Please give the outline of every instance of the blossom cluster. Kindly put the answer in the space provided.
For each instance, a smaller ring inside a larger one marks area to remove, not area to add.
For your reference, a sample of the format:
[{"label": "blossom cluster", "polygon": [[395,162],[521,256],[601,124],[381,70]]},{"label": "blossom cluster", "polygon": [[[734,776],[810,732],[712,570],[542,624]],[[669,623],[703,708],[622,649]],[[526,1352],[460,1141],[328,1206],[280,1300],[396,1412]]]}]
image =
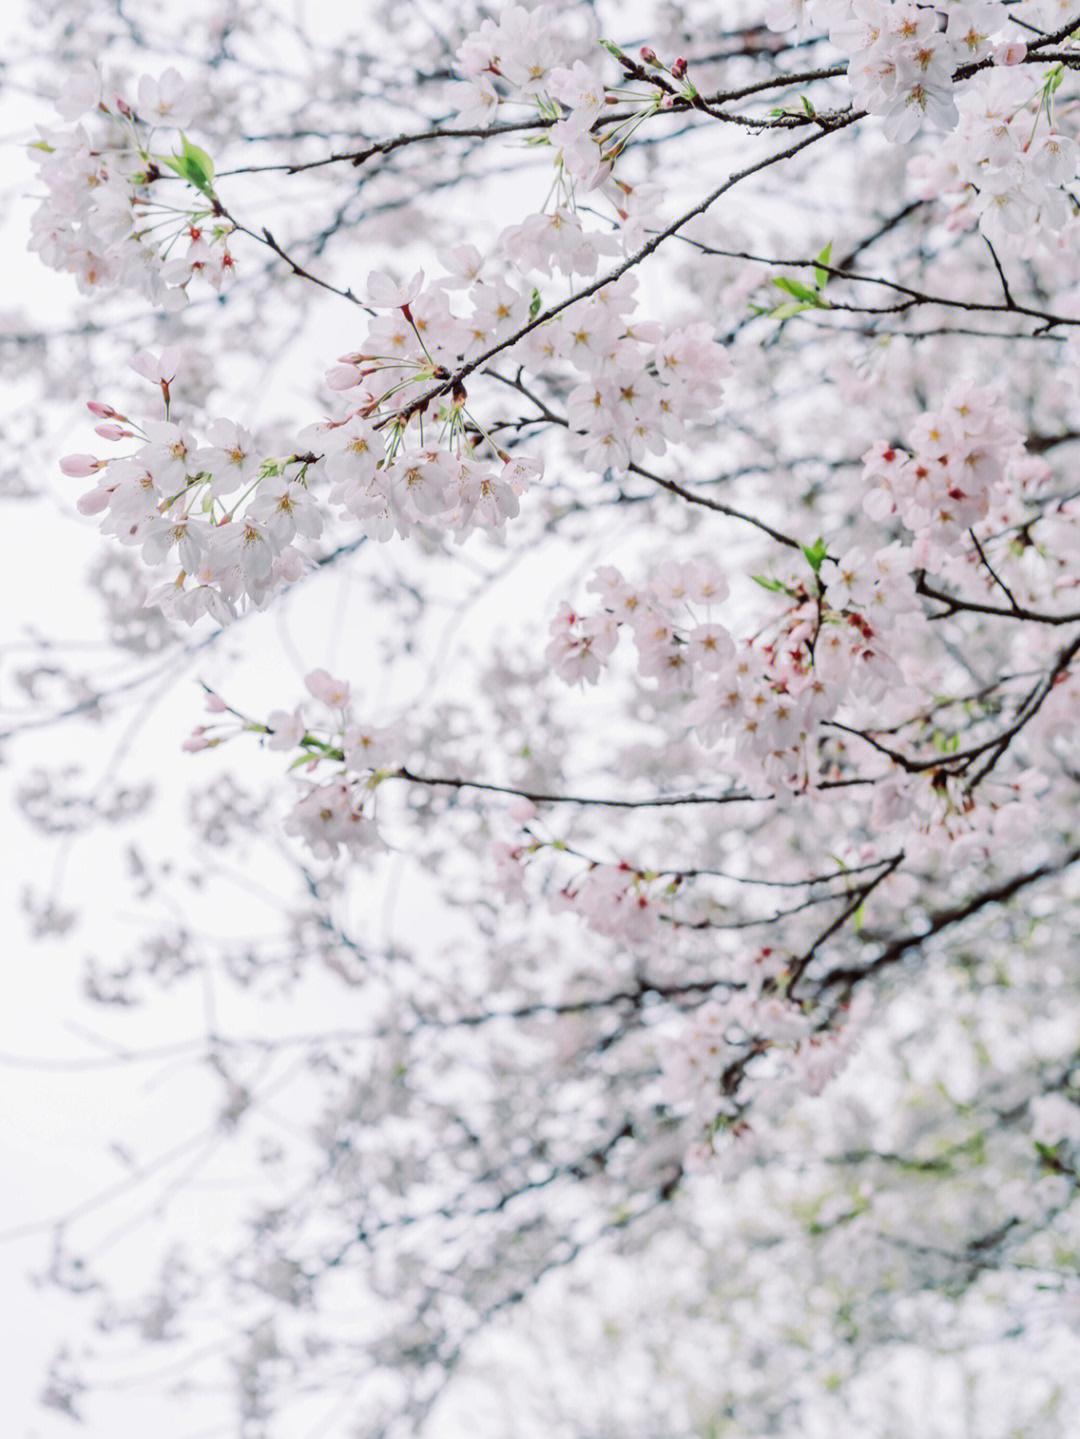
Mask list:
[{"label": "blossom cluster", "polygon": [[676,626],[672,611],[679,609],[692,616],[694,606],[709,608],[727,598],[728,584],[720,568],[706,561],[667,562],[658,568],[646,589],[631,586],[617,568],[606,566],[599,569],[587,587],[601,596],[602,609],[590,616],[580,616],[565,603],[549,626],[552,637],[545,656],[550,667],[567,683],[598,681],[601,666],[611,655],[617,645],[619,626],[628,625],[637,645],[639,673],[656,680],[662,693],[691,686],[694,669],[715,671],[734,657],[735,645],[723,626],[710,622]]},{"label": "blossom cluster", "polygon": [[[1032,800],[1048,783],[1038,768],[992,774],[975,784],[963,772],[923,762],[910,764],[870,743],[854,753],[843,732],[885,722],[904,734],[929,701],[928,678],[913,662],[929,623],[920,606],[914,576],[921,563],[915,548],[895,541],[876,550],[855,546],[835,559],[811,550],[809,566],[763,582],[783,606],[749,638],[737,641],[707,610],[728,593],[722,574],[708,562],[665,562],[644,587],[633,586],[613,567],[603,567],[588,584],[601,598],[600,608],[583,615],[564,603],[552,621],[546,663],[568,683],[596,683],[615,653],[623,628],[634,636],[638,674],[676,702],[671,716],[707,748],[724,746],[723,767],[751,794],[806,793],[853,777],[871,785],[871,827],[902,842],[905,832],[928,836],[958,864],[968,849],[1007,835],[1018,839],[1033,819]],[[940,416],[925,417],[932,430],[953,413],[955,423],[974,427],[956,451],[961,473],[994,473],[995,453],[1011,456],[1016,439],[988,396],[957,388]],[[1073,687],[1063,680],[1034,733],[1056,742]],[[508,878],[528,854],[521,848],[499,860]],[[975,417],[980,398],[986,404],[980,428]],[[875,860],[880,852],[873,845],[859,858]],[[975,454],[974,434],[985,447]]]},{"label": "blossom cluster", "polygon": [[868,514],[879,522],[896,513],[915,537],[911,555],[914,566],[931,570],[939,568],[958,539],[986,516],[996,492],[1009,486],[1012,468],[1023,458],[1022,440],[996,394],[989,390],[959,384],[950,389],[938,411],[924,413],[911,429],[909,454],[886,442],[879,442],[863,458],[863,480],[870,485],[864,503]]},{"label": "blossom cluster", "polygon": [[290,712],[272,711],[264,727],[268,748],[285,751],[298,748],[306,759],[306,775],[328,761],[336,766],[333,778],[318,781],[304,777],[302,792],[284,822],[285,833],[302,839],[319,859],[337,859],[343,849],[352,859],[366,858],[383,848],[372,813],[378,771],[404,744],[402,732],[358,723],[351,711],[351,686],[320,668],[304,677],[307,690],[325,711],[333,712],[336,722],[323,740],[310,733],[303,705]]},{"label": "blossom cluster", "polygon": [[608,54],[597,54],[598,45],[577,40],[565,29],[564,18],[545,5],[532,10],[510,5],[496,19],[488,19],[458,47],[457,58],[463,92],[458,120],[465,125],[492,124],[501,106],[511,104],[533,108],[545,125],[543,137],[553,150],[557,176],[555,210],[576,211],[578,194],[598,193],[611,204],[624,250],[640,244],[645,224],[654,217],[659,188],[653,184],[632,186],[614,175],[615,166],[637,127],[657,110],[670,109],[678,96],[690,101],[697,93],[685,76],[685,61],[667,67],[645,46],[642,65],[603,41],[602,50],[617,55],[623,71],[614,83],[605,81],[602,68]]},{"label": "blossom cluster", "polygon": [[540,462],[499,448],[470,417],[463,385],[438,407],[434,434],[423,429],[430,402],[423,394],[450,374],[441,359],[460,360],[460,349],[479,343],[518,319],[522,298],[501,282],[471,284],[474,306],[468,321],[454,316],[445,293],[458,279],[424,289],[422,272],[404,287],[377,271],[368,281],[372,304],[379,312],[364,337],[363,349],[346,355],[326,375],[329,389],[344,396],[340,413],[303,428],[286,456],[263,457],[251,432],[230,418],[213,421],[204,446],[189,427],[170,418],[179,352],[137,356],[134,368],[161,388],[166,417],[137,423],[111,406],[92,402],[102,439],[142,441],[132,453],[109,461],[90,455],[70,455],[61,465],[70,476],[97,476],[97,485],[78,502],[82,514],[104,514],[102,530],[128,545],[138,545],[147,564],[161,564],[175,551],[180,575],[153,592],[151,601],[189,624],[206,612],[223,623],[245,606],[263,607],[273,593],[300,578],[309,561],[294,539],[318,540],[325,513],[311,491],[328,482],[330,503],[377,541],[408,534],[416,524],[433,524],[460,539],[477,527],[494,529],[519,513],[519,497],[541,472]]},{"label": "blossom cluster", "polygon": [[708,321],[666,328],[658,323],[635,319],[637,279],[627,274],[531,333],[518,347],[533,373],[554,379],[564,376],[572,382],[567,401],[567,419],[573,443],[587,469],[621,475],[629,465],[665,453],[669,444],[683,440],[692,426],[707,421],[722,397],[722,382],[732,369],[724,348],[715,340]]},{"label": "blossom cluster", "polygon": [[[325,378],[330,389],[345,397],[346,411],[305,428],[297,438],[298,447],[312,454],[313,475],[325,475],[331,484],[330,503],[341,506],[371,537],[382,541],[396,533],[405,537],[416,523],[435,523],[460,539],[476,527],[496,528],[519,513],[519,497],[543,471],[538,460],[505,451],[487,436],[468,408],[464,384],[454,384],[447,404],[438,393],[464,359],[510,338],[528,319],[529,299],[502,276],[484,276],[479,254],[466,246],[449,257],[451,273],[425,287],[423,271],[401,286],[379,271],[369,278],[369,301],[377,311],[357,349],[341,357]],[[466,289],[469,313],[455,314],[449,294]],[[424,431],[429,409],[434,407],[436,423]]]},{"label": "blossom cluster", "polygon": [[[327,371],[326,384],[340,400],[333,414],[300,430],[285,457],[260,457],[251,433],[233,419],[213,422],[207,447],[168,417],[173,360],[144,358],[144,373],[162,387],[167,417],[140,427],[111,407],[97,405],[103,439],[144,439],[134,453],[114,461],[74,455],[64,462],[69,475],[98,475],[97,487],[79,503],[84,514],[108,512],[102,528],[158,564],[175,548],[182,574],[153,597],[173,615],[190,622],[206,611],[222,622],[246,604],[258,606],[305,569],[293,537],[317,539],[323,523],[311,491],[325,481],[329,502],[376,540],[408,535],[416,525],[433,525],[460,539],[476,528],[496,529],[519,513],[519,496],[543,473],[539,460],[500,448],[473,414],[457,372],[500,343],[545,375],[577,377],[567,396],[571,441],[591,470],[617,472],[665,449],[717,405],[731,364],[705,322],[671,328],[635,319],[637,276],[627,275],[540,324],[531,325],[528,281],[486,265],[470,246],[447,255],[448,273],[426,285],[422,271],[403,285],[376,271],[367,284],[373,316],[357,346]],[[520,265],[550,266],[564,234],[582,233],[575,216],[564,226],[546,227],[542,245],[507,231],[506,251]],[[239,491],[235,504],[221,501]]]},{"label": "blossom cluster", "polygon": [[910,140],[925,123],[945,132],[954,128],[958,119],[953,80],[958,67],[992,58],[1008,66],[1023,61],[1026,48],[1014,38],[1001,39],[1010,19],[1010,9],[1000,0],[981,0],[928,7],[906,0],[774,0],[766,14],[767,24],[782,31],[810,19],[849,60],[848,77],[855,105],[883,118],[885,135],[898,144]]},{"label": "blossom cluster", "polygon": [[[680,881],[672,875],[645,873],[628,862],[606,863],[576,855],[580,863],[575,874],[554,886],[543,886],[550,913],[573,913],[592,932],[614,941],[627,950],[643,955],[654,952],[666,925],[671,933],[690,911],[678,904]],[[566,846],[549,838],[538,824],[536,806],[521,797],[508,807],[506,818],[522,828],[515,839],[495,838],[489,844],[489,858],[493,866],[496,886],[507,902],[529,903],[525,880],[530,865],[543,850],[561,855]]]},{"label": "blossom cluster", "polygon": [[343,850],[356,859],[380,846],[374,821],[362,809],[369,793],[358,782],[332,781],[306,786],[304,794],[297,800],[283,824],[285,834],[301,838],[319,859],[337,859]]},{"label": "blossom cluster", "polygon": [[[285,833],[302,839],[319,859],[337,859],[343,850],[353,859],[363,858],[383,848],[372,813],[375,791],[388,763],[403,752],[406,741],[402,727],[381,727],[363,723],[353,716],[351,686],[319,667],[305,676],[305,686],[320,708],[313,719],[309,705],[300,704],[291,711],[272,710],[264,723],[247,717],[211,691],[206,707],[215,720],[197,727],[183,748],[194,752],[218,746],[239,733],[260,733],[269,749],[284,752],[297,751],[293,768],[302,764],[301,791],[284,822]],[[329,765],[334,769],[331,778],[313,779],[312,773]]]},{"label": "blossom cluster", "polygon": [[731,660],[702,677],[685,715],[699,741],[708,746],[727,743],[738,778],[754,790],[779,787],[803,793],[834,773],[835,760],[828,744],[826,727],[847,705],[855,716],[890,693],[898,697],[908,688],[897,657],[905,651],[904,625],[918,606],[908,557],[900,546],[887,546],[871,553],[855,548],[834,561],[826,558],[809,579],[797,571],[768,583],[785,604],[771,624],[737,646]]},{"label": "blossom cluster", "polygon": [[1076,140],[1058,128],[1060,122],[1053,112],[1053,92],[1062,75],[1060,66],[1034,91],[1030,77],[1016,69],[993,69],[982,76],[979,88],[959,95],[959,124],[954,133],[930,152],[913,157],[909,167],[921,199],[945,199],[949,207],[947,225],[953,231],[977,227],[992,245],[1026,252],[1049,241],[1045,232],[1060,232],[1074,212],[1065,188],[1076,178],[1080,155]]},{"label": "blossom cluster", "polygon": [[665,918],[670,919],[663,907],[666,883],[644,875],[624,863],[618,865],[594,864],[551,896],[551,908],[556,912],[565,910],[575,913],[593,932],[619,941],[629,948],[647,952],[657,944]]},{"label": "blossom cluster", "polygon": [[[701,1137],[688,1153],[689,1166],[710,1166],[718,1143],[726,1135],[738,1136],[742,1127],[738,1115],[770,1092],[789,1090],[818,1095],[846,1066],[866,1025],[870,998],[862,993],[832,1027],[816,1027],[812,1016],[797,1004],[762,989],[770,970],[770,956],[765,954],[748,966],[749,981],[733,985],[724,995],[706,1000],[678,1023],[669,1023],[656,1040],[664,1102],[696,1124]],[[745,1073],[737,1104],[725,1092],[724,1075],[735,1070]]]},{"label": "blossom cluster", "polygon": [[579,47],[548,6],[527,10],[520,6],[509,6],[497,19],[488,19],[459,46],[456,59],[463,78],[460,119],[463,124],[492,123],[500,105],[510,101],[536,108],[541,116],[551,122],[547,132],[560,172],[565,167],[567,178],[587,192],[599,188],[610,177],[617,148],[616,141],[605,142],[591,128],[607,102],[608,90],[596,66],[574,56]]},{"label": "blossom cluster", "polygon": [[548,6],[531,9],[513,4],[502,10],[497,19],[489,17],[459,45],[456,57],[463,80],[460,110],[461,120],[469,122],[492,121],[502,98],[495,87],[497,80],[523,99],[534,100],[548,89],[552,73],[573,63],[575,44],[573,38]]},{"label": "blossom cluster", "polygon": [[170,616],[190,623],[207,613],[222,624],[235,616],[241,604],[262,607],[277,590],[299,578],[310,561],[295,540],[316,540],[324,520],[307,486],[308,460],[294,455],[279,459],[260,458],[253,435],[235,421],[219,418],[208,425],[204,443],[190,426],[169,419],[173,384],[182,359],[180,351],[168,348],[158,356],[141,351],[131,366],[162,389],[166,418],[137,421],[107,404],[90,402],[91,412],[101,419],[96,432],[109,442],[136,441],[136,449],[119,458],[101,459],[91,455],[72,455],[61,461],[64,472],[73,477],[97,476],[96,485],[77,504],[84,515],[102,515],[101,529],[122,544],[138,548],[145,563],[159,566],[175,553],[180,573],[149,595],[148,603],[158,604]]},{"label": "blossom cluster", "polygon": [[233,225],[221,216],[212,194],[212,162],[181,133],[181,149],[167,156],[153,151],[161,127],[180,133],[196,111],[198,95],[173,68],[158,77],[142,76],[131,99],[116,94],[106,99],[98,73],[90,67],[79,73],[55,103],[63,119],[80,122],[69,128],[43,129],[32,151],[46,192],[32,220],[30,247],[48,267],[74,274],[82,291],[129,288],[170,311],[186,304],[188,284],[197,277],[219,290],[235,268],[228,241]]},{"label": "blossom cluster", "polygon": [[757,789],[780,785],[802,791],[818,779],[819,755],[812,738],[848,698],[866,703],[903,679],[889,648],[891,631],[917,605],[908,555],[897,545],[869,554],[857,549],[828,565],[828,583],[812,570],[767,583],[785,601],[782,613],[754,638],[738,643],[708,610],[727,596],[727,582],[717,567],[705,561],[663,563],[645,588],[633,586],[613,567],[603,567],[588,584],[601,598],[601,609],[583,617],[565,603],[553,620],[546,660],[566,682],[595,682],[616,648],[621,626],[635,637],[638,674],[656,682],[657,692],[687,699],[682,715],[701,743],[711,747],[725,739],[731,746],[733,766],[741,781]]}]

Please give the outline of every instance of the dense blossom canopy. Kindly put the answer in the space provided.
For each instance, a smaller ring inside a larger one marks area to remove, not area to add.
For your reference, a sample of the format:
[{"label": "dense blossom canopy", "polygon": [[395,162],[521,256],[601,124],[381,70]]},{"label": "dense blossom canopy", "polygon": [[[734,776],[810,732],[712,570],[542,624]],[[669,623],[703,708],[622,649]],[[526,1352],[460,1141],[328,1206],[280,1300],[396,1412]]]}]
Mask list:
[{"label": "dense blossom canopy", "polygon": [[[1055,1436],[1080,1402],[1080,806],[1080,190],[1080,6],[1067,0],[654,0],[364,7],[364,20],[223,0],[182,24],[164,3],[102,4],[91,18],[56,0],[13,59],[34,112],[31,248],[65,294],[64,321],[10,309],[9,495],[30,552],[51,556],[57,509],[96,558],[78,581],[103,610],[86,663],[77,636],[34,630],[9,652],[20,697],[5,719],[24,816],[64,857],[24,903],[38,937],[82,936],[83,990],[122,1076],[160,1064],[159,1126],[180,1134],[114,1132],[122,1179],[49,1214],[49,1281],[82,1298],[42,1387],[48,1407],[107,1426],[116,1374],[182,1431],[260,1436],[910,1435]],[[142,936],[101,943],[126,905]],[[70,872],[94,848],[94,894]],[[947,1396],[928,1418],[912,1383]]]}]

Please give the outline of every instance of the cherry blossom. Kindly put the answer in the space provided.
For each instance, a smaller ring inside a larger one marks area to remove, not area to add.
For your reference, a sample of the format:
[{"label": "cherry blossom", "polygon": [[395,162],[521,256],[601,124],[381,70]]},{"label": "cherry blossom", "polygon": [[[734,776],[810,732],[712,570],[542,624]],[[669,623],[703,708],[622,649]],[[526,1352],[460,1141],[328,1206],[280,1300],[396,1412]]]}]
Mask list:
[{"label": "cherry blossom", "polygon": [[[178,1346],[165,1381],[195,1395],[232,1392],[242,1433],[503,1434],[507,1392],[515,1434],[778,1432],[909,1432],[911,1365],[972,1366],[970,1429],[1045,1435],[1074,1405],[1077,1105],[1075,980],[1080,676],[1080,502],[1074,477],[1078,354],[1076,20],[1066,0],[968,0],[934,9],[905,0],[770,0],[723,14],[695,3],[467,7],[442,25],[417,4],[365,14],[361,35],[265,7],[196,7],[188,34],[109,14],[89,27],[64,0],[43,25],[68,70],[39,138],[31,246],[77,307],[61,329],[5,314],[14,393],[4,439],[25,482],[60,465],[24,533],[65,604],[75,582],[57,523],[103,549],[93,571],[104,639],[58,642],[30,628],[10,651],[13,730],[43,766],[16,778],[21,814],[78,859],[83,829],[123,823],[122,848],[92,865],[157,934],[130,954],[92,959],[83,988],[115,1026],[93,1064],[159,1062],[126,1012],[161,1004],[173,1025],[162,1052],[196,1102],[215,1092],[195,1167],[149,1203],[164,1232],[206,1193],[227,1210],[243,1143],[254,1167],[242,1204],[172,1256],[130,1301],[130,1254],[105,1285],[114,1239],[90,1207],[50,1212],[49,1282],[101,1295],[94,1334],[50,1370],[46,1401],[75,1415],[131,1336]],[[52,894],[24,900],[32,932],[61,937],[82,870],[65,851]],[[1045,1337],[1047,1387],[1032,1404],[986,1379],[1002,1355],[1025,1380]],[[152,822],[129,834],[140,763],[161,787]],[[117,1150],[133,1193],[156,1181],[155,1155]],[[92,781],[58,768],[76,725],[91,763]]]}]

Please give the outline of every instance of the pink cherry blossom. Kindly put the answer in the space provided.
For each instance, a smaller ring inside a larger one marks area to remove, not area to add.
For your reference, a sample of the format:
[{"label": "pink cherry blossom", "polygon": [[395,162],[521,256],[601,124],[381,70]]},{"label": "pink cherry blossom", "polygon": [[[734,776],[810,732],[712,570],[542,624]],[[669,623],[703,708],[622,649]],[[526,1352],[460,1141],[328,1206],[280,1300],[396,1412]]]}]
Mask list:
[{"label": "pink cherry blossom", "polygon": [[347,683],[334,679],[325,669],[315,669],[305,676],[305,685],[313,696],[331,708],[342,708],[349,702],[350,688]]}]

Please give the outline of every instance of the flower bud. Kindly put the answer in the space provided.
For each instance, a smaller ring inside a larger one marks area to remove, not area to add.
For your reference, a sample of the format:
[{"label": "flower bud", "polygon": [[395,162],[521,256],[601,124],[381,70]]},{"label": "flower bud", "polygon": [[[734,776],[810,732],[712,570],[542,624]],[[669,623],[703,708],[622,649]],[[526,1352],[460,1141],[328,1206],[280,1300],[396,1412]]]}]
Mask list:
[{"label": "flower bud", "polygon": [[325,376],[327,387],[338,392],[354,388],[362,382],[363,372],[354,365],[342,364],[332,367]]},{"label": "flower bud", "polygon": [[60,462],[60,467],[63,473],[70,477],[86,477],[105,467],[109,461],[100,460],[93,456],[82,454],[75,454],[63,458]]},{"label": "flower bud", "polygon": [[99,487],[81,496],[77,502],[76,507],[79,513],[87,517],[99,514],[108,507],[110,496],[110,490]]}]

